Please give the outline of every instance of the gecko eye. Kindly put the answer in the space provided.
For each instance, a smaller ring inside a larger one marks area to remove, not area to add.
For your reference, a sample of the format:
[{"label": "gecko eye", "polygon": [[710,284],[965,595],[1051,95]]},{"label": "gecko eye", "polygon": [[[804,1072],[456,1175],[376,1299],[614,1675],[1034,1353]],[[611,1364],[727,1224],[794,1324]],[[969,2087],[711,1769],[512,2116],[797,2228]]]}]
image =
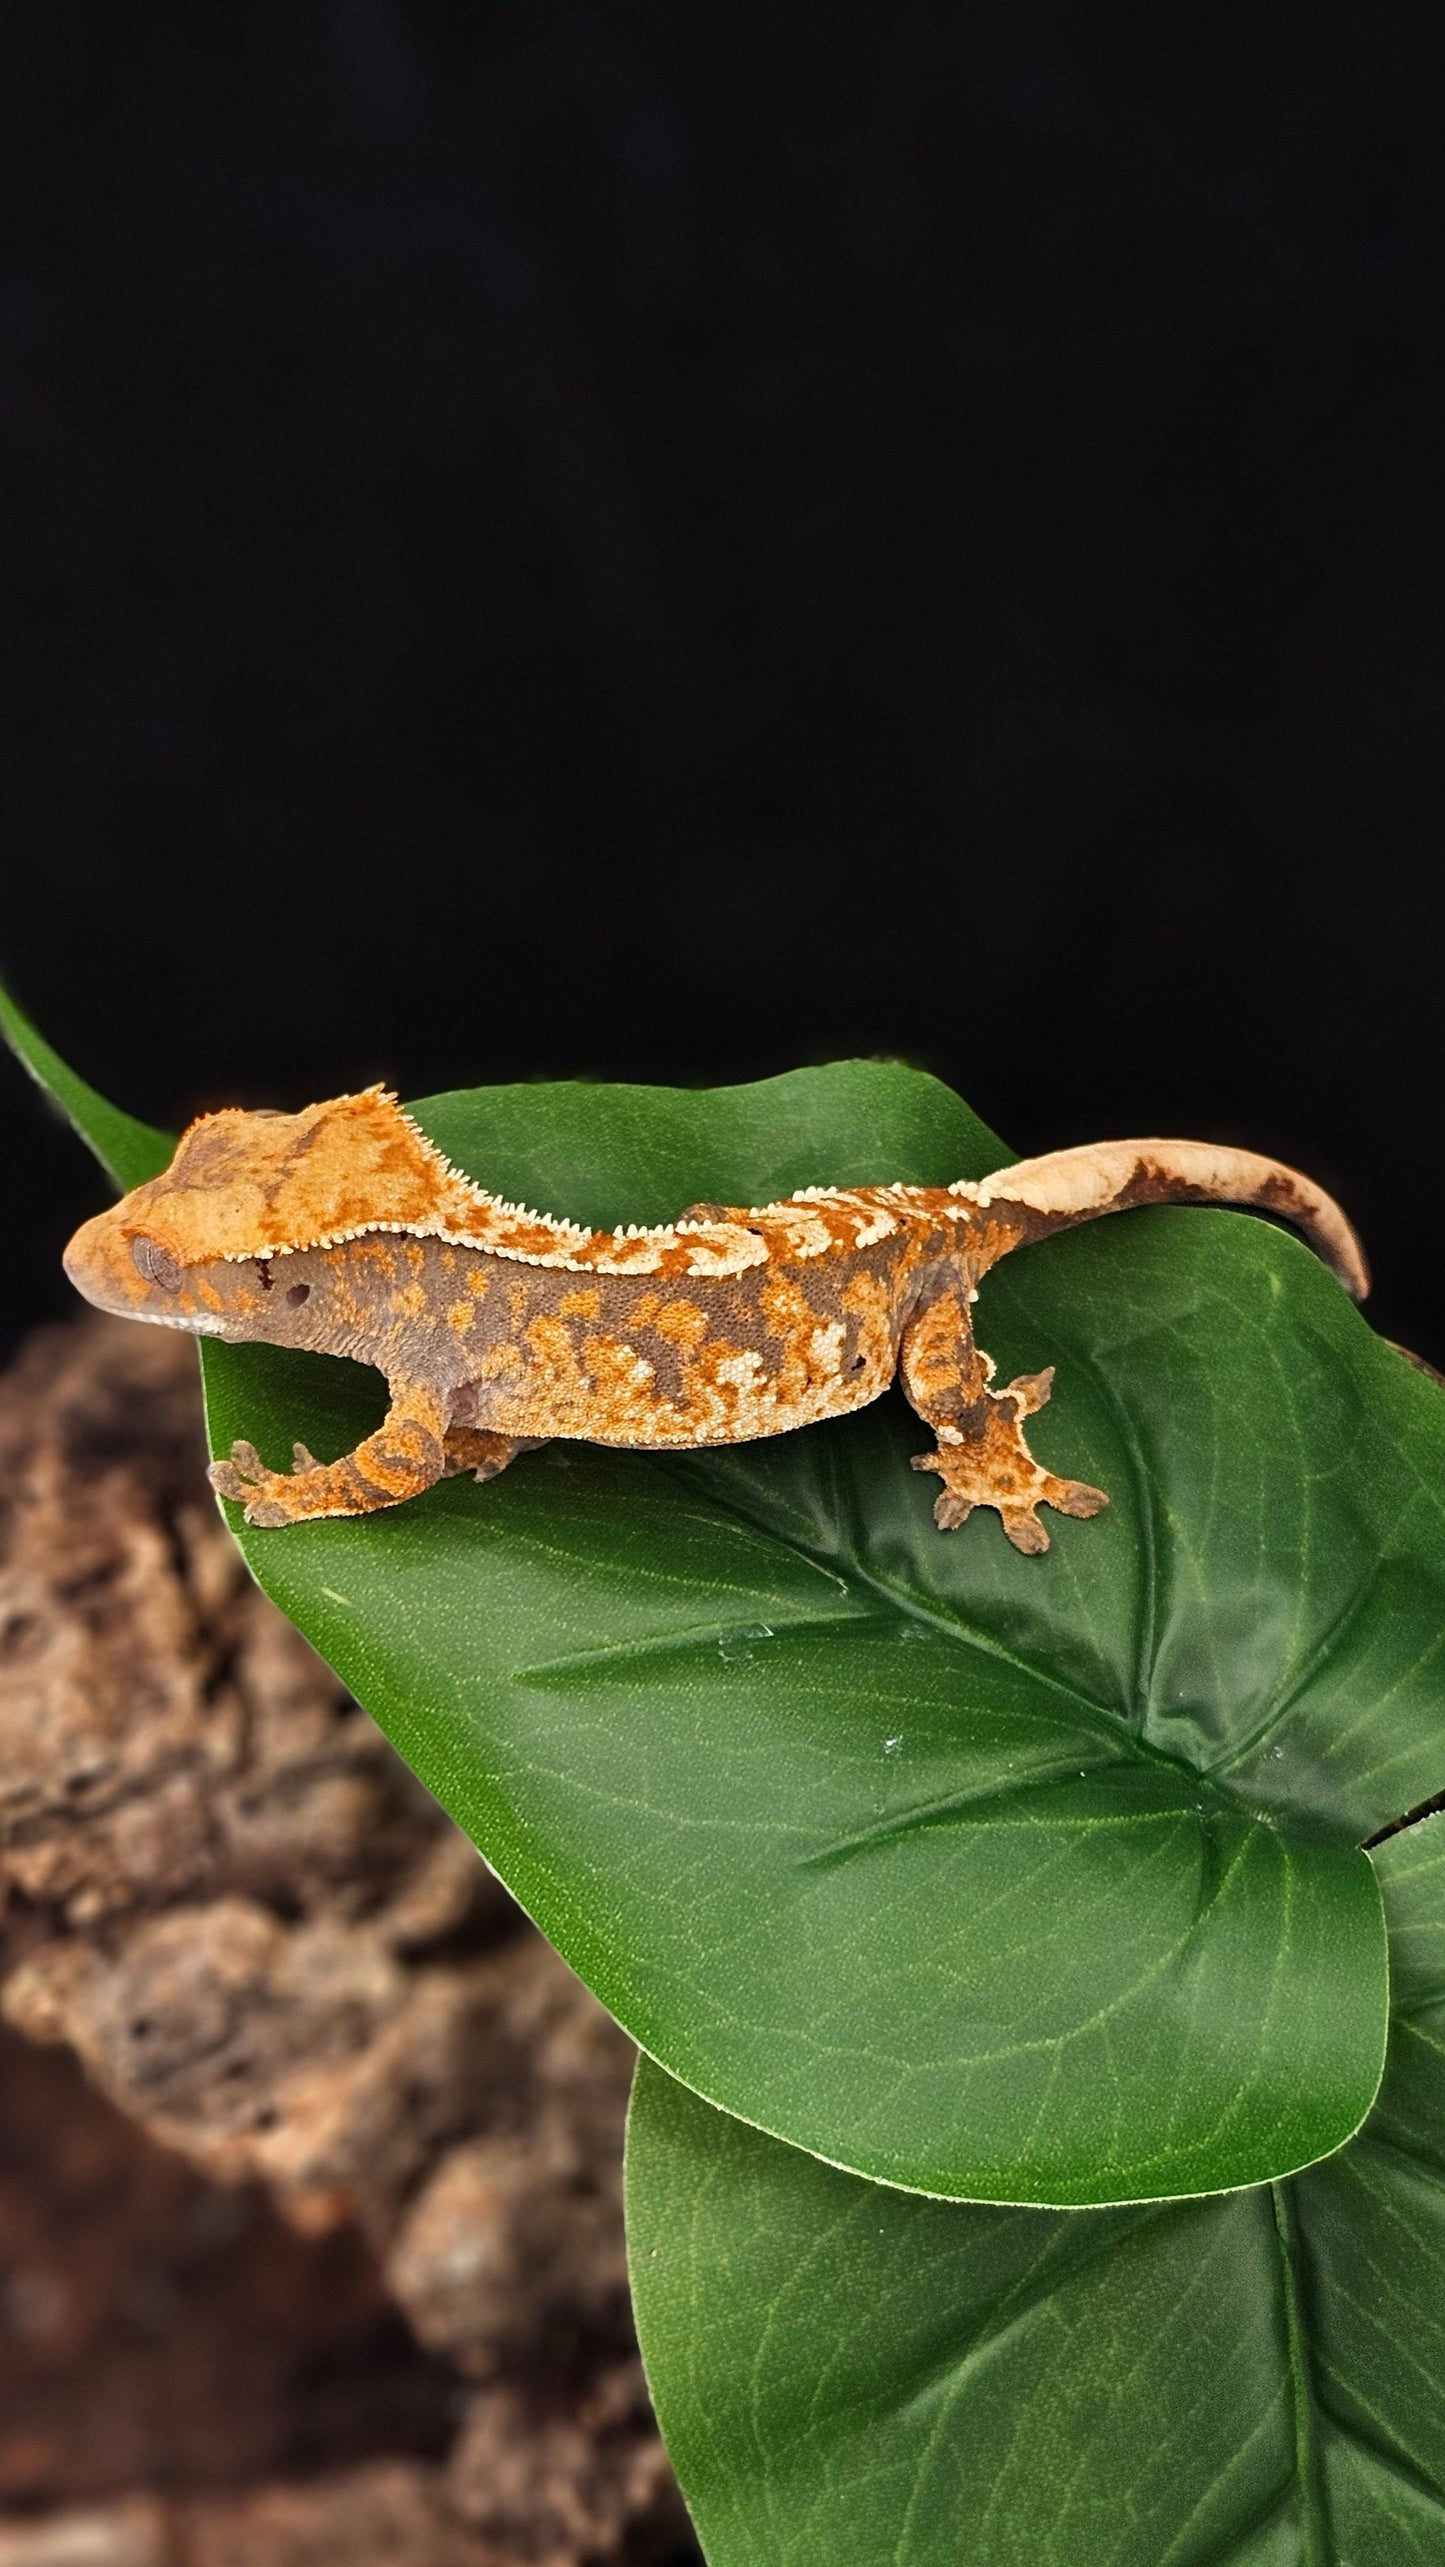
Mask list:
[{"label": "gecko eye", "polygon": [[309,1298],[311,1286],[303,1282],[295,1284],[287,1290],[285,1297],[288,1304],[293,1307],[300,1307]]},{"label": "gecko eye", "polygon": [[183,1280],[183,1268],[156,1240],[144,1234],[138,1234],[131,1240],[132,1259],[137,1271],[144,1281],[154,1284],[167,1291],[179,1291]]}]

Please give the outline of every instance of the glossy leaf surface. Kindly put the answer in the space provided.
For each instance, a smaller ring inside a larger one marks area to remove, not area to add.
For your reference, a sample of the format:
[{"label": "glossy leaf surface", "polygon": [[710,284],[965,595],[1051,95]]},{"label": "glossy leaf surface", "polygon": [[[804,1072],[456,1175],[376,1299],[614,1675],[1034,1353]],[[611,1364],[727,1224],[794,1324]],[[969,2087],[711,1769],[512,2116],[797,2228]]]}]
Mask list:
[{"label": "glossy leaf surface", "polygon": [[[1058,1361],[1058,1393],[1033,1433],[1045,1461],[1109,1487],[1115,1503],[1094,1523],[1056,1522],[1048,1558],[1020,1559],[988,1518],[943,1537],[908,1458],[929,1440],[895,1395],[858,1419],[723,1454],[666,1459],[554,1444],[483,1489],[455,1481],[389,1514],[265,1533],[237,1527],[258,1578],[329,1658],[571,1961],[640,2042],[684,2082],[770,2131],[885,2181],[968,2198],[1071,2204],[1210,2191],[1287,2172],[1341,2144],[1370,2108],[1383,2052],[1387,1992],[1379,1897],[1358,1840],[1438,1787],[1445,1764],[1440,1706],[1445,1402],[1373,1335],[1305,1249],[1241,1215],[1140,1213],[1020,1255],[985,1283],[979,1330],[1004,1375]],[[656,1219],[695,1199],[758,1201],[807,1182],[976,1174],[1007,1155],[951,1092],[912,1071],[858,1062],[714,1094],[562,1086],[482,1090],[413,1109],[453,1158],[499,1191],[586,1219]],[[208,1345],[204,1363],[215,1446],[243,1433],[281,1463],[298,1435],[323,1459],[352,1445],[381,1413],[380,1384],[339,1363]]]},{"label": "glossy leaf surface", "polygon": [[167,1165],[174,1145],[169,1137],[144,1124],[109,1103],[68,1067],[29,1023],[6,990],[0,987],[0,1030],[16,1057],[86,1142],[113,1183],[123,1192],[148,1179]]},{"label": "glossy leaf surface", "polygon": [[1368,2126],[1344,2152],[1289,2182],[1217,2199],[1063,2215],[925,2202],[843,2175],[720,2114],[643,2061],[635,2089],[628,2150],[629,2230],[638,2325],[660,2420],[713,2567],[1225,2567],[1438,2567],[1445,2558],[1445,1818],[1395,1836],[1376,1853],[1390,1917],[1396,1995],[1388,2075]]}]

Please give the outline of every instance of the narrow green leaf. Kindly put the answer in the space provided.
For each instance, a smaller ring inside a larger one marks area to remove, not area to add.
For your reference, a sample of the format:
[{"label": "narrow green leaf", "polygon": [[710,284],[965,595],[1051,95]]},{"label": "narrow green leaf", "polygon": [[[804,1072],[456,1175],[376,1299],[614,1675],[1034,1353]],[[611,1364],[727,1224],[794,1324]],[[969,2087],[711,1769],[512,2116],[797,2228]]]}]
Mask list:
[{"label": "narrow green leaf", "polygon": [[628,2215],[635,2304],[654,2402],[712,2567],[1226,2567],[1438,2567],[1445,2558],[1445,1818],[1395,1836],[1376,1853],[1390,1919],[1396,1994],[1388,2074],[1377,2110],[1352,2146],[1290,2182],[1203,2202],[1059,2215],[926,2202],[858,2181],[723,2116],[643,2061],[636,2081],[628,2147]]},{"label": "narrow green leaf", "polygon": [[[746,2119],[864,2173],[943,2195],[1068,2205],[1206,2191],[1289,2172],[1349,2137],[1374,2098],[1385,2041],[1385,1947],[1377,1890],[1357,1839],[1436,1788],[1444,1762],[1439,1704],[1445,1403],[1368,1329],[1299,1245],[1242,1216],[1142,1213],[1021,1256],[984,1286],[981,1336],[1008,1372],[1060,1361],[1058,1397],[1035,1429],[1045,1459],[1113,1490],[1113,1508],[1092,1524],[1058,1522],[1048,1559],[1020,1560],[988,1519],[942,1537],[908,1457],[928,1439],[896,1396],[858,1419],[736,1451],[668,1460],[555,1444],[484,1489],[453,1482],[387,1515],[240,1535],[257,1577],[325,1653],[621,2022],[679,2078]],[[812,1181],[976,1175],[1008,1154],[946,1088],[900,1067],[855,1062],[715,1094],[575,1087],[505,1088],[437,1099],[414,1110],[454,1159],[500,1191],[590,1219],[647,1219],[696,1199],[760,1200]],[[204,1363],[215,1446],[245,1434],[281,1464],[298,1436],[322,1457],[349,1448],[381,1413],[376,1380],[338,1363],[208,1345]]]},{"label": "narrow green leaf", "polygon": [[126,1191],[161,1171],[169,1163],[175,1141],[114,1107],[76,1075],[38,1034],[5,989],[0,985],[0,1029],[14,1054],[49,1098],[60,1108],[117,1188]]}]

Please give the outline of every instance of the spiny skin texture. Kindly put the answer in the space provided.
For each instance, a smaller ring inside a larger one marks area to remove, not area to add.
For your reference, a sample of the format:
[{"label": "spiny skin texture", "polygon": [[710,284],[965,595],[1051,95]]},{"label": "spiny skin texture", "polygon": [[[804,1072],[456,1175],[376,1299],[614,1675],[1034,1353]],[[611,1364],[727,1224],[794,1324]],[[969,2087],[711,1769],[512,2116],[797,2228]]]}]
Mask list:
[{"label": "spiny skin texture", "polygon": [[994,1390],[992,1362],[974,1343],[970,1314],[980,1278],[1011,1249],[1110,1212],[1155,1202],[1230,1202],[1297,1223],[1357,1298],[1369,1288],[1360,1246],[1338,1206],[1306,1179],[1270,1160],[1205,1144],[1152,1140],[1094,1145],[1015,1165],[978,1184],[814,1189],[755,1210],[701,1206],[660,1228],[600,1232],[502,1203],[454,1169],[386,1091],[375,1089],[287,1115],[224,1110],[190,1126],[168,1170],[77,1231],[64,1258],[72,1282],[101,1309],[237,1341],[260,1341],[346,1356],[379,1368],[392,1399],[384,1424],[347,1457],[320,1465],[298,1444],[292,1474],[270,1471],[244,1442],[211,1470],[213,1485],[262,1527],[375,1510],[466,1469],[485,1480],[534,1443],[555,1436],[654,1450],[744,1442],[843,1414],[878,1398],[895,1376],[938,1441],[914,1466],[941,1475],[935,1518],[947,1530],[987,1504],[1020,1551],[1047,1549],[1039,1506],[1088,1517],[1108,1502],[1102,1490],[1046,1472],[1028,1452],[1022,1421],[1049,1398],[1052,1368]]}]

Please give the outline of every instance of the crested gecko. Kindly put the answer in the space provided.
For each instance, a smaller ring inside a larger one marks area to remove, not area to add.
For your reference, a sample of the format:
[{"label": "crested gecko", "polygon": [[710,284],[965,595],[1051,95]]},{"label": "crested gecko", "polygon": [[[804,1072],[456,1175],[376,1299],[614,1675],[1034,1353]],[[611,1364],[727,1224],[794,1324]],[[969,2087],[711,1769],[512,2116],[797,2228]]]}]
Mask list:
[{"label": "crested gecko", "polygon": [[948,1186],[813,1187],[755,1210],[699,1204],[661,1227],[598,1231],[501,1201],[455,1169],[387,1090],[377,1087],[288,1114],[227,1109],[201,1117],[183,1135],[168,1169],[80,1228],[64,1255],[71,1281],[102,1309],[203,1334],[340,1354],[378,1367],[391,1391],[385,1422],[350,1454],[322,1464],[298,1443],[292,1472],[269,1470],[246,1441],[210,1467],[213,1486],[262,1528],[374,1511],[466,1470],[484,1481],[551,1436],[657,1451],[771,1437],[876,1400],[894,1379],[938,1441],[913,1464],[942,1480],[933,1513],[944,1530],[991,1506],[1018,1551],[1047,1550],[1039,1506],[1086,1518],[1108,1503],[1102,1489],[1045,1470],[1028,1451],[1023,1422],[1050,1397],[1053,1367],[993,1386],[994,1363],[975,1343],[971,1315],[980,1279],[1011,1250],[1108,1213],[1159,1202],[1232,1203],[1296,1224],[1357,1299],[1369,1288],[1359,1241],[1336,1203],[1305,1177],[1254,1153],[1184,1141],[1127,1141],[1068,1149]]}]

